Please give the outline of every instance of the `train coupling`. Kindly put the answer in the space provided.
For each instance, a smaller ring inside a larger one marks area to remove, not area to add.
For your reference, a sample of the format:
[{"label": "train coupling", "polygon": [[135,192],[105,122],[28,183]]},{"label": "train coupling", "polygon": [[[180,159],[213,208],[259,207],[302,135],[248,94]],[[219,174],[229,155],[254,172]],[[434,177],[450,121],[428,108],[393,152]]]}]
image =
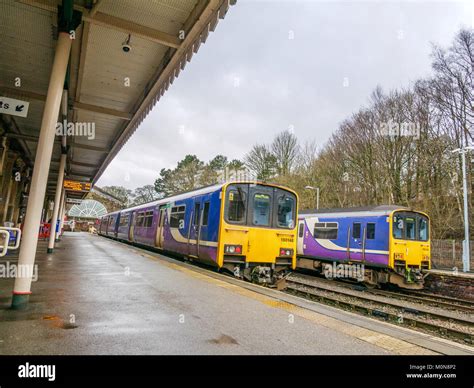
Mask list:
[{"label": "train coupling", "polygon": [[408,267],[406,270],[405,274],[406,282],[409,283],[419,283],[423,281],[424,277],[420,269],[415,269]]},{"label": "train coupling", "polygon": [[251,271],[251,278],[253,282],[261,284],[270,284],[274,283],[274,280],[272,274],[272,270],[270,267],[257,265],[259,266],[257,266],[253,267]]}]

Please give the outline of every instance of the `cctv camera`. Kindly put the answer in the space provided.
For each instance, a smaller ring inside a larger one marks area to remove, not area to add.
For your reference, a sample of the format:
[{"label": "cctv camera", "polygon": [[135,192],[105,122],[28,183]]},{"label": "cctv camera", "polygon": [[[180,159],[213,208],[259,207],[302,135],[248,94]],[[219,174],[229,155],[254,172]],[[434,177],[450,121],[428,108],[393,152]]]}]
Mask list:
[{"label": "cctv camera", "polygon": [[131,51],[130,41],[131,35],[129,34],[127,38],[122,44],[122,49],[124,53],[127,53]]}]

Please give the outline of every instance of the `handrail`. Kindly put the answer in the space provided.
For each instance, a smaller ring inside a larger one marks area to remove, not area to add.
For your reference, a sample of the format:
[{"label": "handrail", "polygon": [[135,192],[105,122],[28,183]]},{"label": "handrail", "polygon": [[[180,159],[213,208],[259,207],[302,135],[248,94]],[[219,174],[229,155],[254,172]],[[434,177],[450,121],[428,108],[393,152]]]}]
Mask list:
[{"label": "handrail", "polygon": [[13,231],[17,232],[15,245],[13,246],[8,245],[8,249],[13,250],[14,250],[18,249],[20,245],[21,237],[22,232],[20,228],[2,226],[1,228],[0,226],[0,230]]},{"label": "handrail", "polygon": [[5,235],[5,239],[6,243],[3,247],[2,245],[2,250],[0,253],[0,257],[2,257],[6,255],[8,250],[8,245],[10,237],[10,233],[6,230],[4,230],[0,229],[0,234],[1,234]]},{"label": "handrail", "polygon": [[247,229],[242,229],[227,227],[225,227],[225,230],[228,231],[235,231],[240,232],[247,233],[250,231]]}]

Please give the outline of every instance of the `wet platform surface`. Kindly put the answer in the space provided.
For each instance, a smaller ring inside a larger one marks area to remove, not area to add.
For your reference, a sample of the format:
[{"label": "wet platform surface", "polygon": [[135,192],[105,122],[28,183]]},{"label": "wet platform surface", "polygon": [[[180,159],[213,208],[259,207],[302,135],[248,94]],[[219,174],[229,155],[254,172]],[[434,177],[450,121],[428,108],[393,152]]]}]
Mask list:
[{"label": "wet platform surface", "polygon": [[[348,313],[335,311],[312,302],[302,302],[297,306],[289,294],[280,300],[277,291],[267,290],[260,292],[261,287],[250,285],[243,287],[233,279],[162,256],[104,238],[83,233],[66,233],[52,254],[46,254],[46,242],[39,242],[37,258],[39,280],[33,283],[29,307],[24,311],[9,310],[14,279],[0,279],[0,354],[359,354],[435,354],[440,352],[429,348],[430,337],[404,329],[394,330],[388,325],[377,330],[377,322]],[[0,259],[0,263],[17,263],[14,255]]]}]

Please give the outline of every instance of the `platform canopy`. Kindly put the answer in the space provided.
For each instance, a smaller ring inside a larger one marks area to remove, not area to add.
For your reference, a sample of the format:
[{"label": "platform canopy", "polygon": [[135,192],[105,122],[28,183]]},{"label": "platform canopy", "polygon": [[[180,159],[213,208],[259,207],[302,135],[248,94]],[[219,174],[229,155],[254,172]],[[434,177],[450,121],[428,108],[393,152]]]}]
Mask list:
[{"label": "platform canopy", "polygon": [[[82,20],[75,33],[66,83],[67,92],[67,118],[69,123],[78,123],[72,130],[77,136],[67,136],[68,153],[65,178],[95,183],[115,156],[204,42],[235,1],[223,0],[74,0],[74,10],[82,12]],[[0,114],[0,127],[5,131],[2,135],[14,139],[29,162],[33,165],[57,38],[58,8],[62,0],[0,0],[0,34],[3,38],[0,42],[0,96],[12,98],[29,103],[27,116]],[[54,193],[59,167],[61,148],[60,136],[57,136],[48,180],[48,194]],[[92,122],[95,126],[95,137],[87,135]],[[84,192],[77,192],[76,197],[84,197]],[[130,46],[129,52],[124,51],[124,46]]]}]

